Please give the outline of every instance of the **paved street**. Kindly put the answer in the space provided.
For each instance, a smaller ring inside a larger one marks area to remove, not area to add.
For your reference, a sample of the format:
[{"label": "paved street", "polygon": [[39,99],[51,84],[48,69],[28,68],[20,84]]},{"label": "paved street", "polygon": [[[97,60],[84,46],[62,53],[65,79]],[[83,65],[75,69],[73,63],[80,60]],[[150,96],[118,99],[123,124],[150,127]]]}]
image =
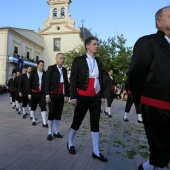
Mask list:
[{"label": "paved street", "polygon": [[[39,108],[36,113],[37,117],[37,126],[32,126],[28,115],[27,119],[22,119],[22,115],[18,115],[17,113],[12,107],[9,102],[9,94],[0,95],[0,166],[0,170],[71,170],[136,170],[139,164],[146,160],[148,156],[148,149],[147,142],[143,128],[143,124],[137,123],[137,117],[133,106],[129,116],[129,122],[124,122],[122,118],[124,113],[125,101],[115,100],[112,105],[113,118],[109,118],[103,113],[101,114],[100,131],[100,149],[103,154],[107,156],[109,162],[105,163],[101,162],[91,157],[92,151],[92,144],[89,124],[89,116],[88,112],[82,125],[75,138],[75,146],[77,153],[75,156],[68,153],[66,146],[69,130],[73,116],[73,107],[68,104],[65,105],[60,128],[60,133],[65,136],[61,139],[55,138],[51,141],[47,141],[47,128],[42,128],[42,121]],[[104,106],[102,106],[102,110],[104,110]]]}]

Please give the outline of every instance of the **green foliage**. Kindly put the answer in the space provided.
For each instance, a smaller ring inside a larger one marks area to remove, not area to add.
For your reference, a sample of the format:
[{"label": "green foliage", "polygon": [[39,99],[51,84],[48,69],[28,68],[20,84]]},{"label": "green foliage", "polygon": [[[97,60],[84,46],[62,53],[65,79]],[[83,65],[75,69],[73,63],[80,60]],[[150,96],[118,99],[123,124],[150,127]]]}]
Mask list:
[{"label": "green foliage", "polygon": [[[116,83],[124,83],[126,79],[126,74],[128,70],[131,58],[132,52],[132,48],[130,47],[126,47],[126,40],[122,35],[114,37],[110,38],[110,36],[107,41],[105,41],[99,40],[99,46],[98,53],[95,55],[100,58],[103,64],[104,77],[105,76],[106,76],[108,71],[110,68],[114,70],[114,76],[116,80]],[[65,61],[65,65],[70,72],[72,62],[75,57],[78,56],[82,55],[86,53],[84,46],[80,46],[77,48],[72,50],[65,53],[66,60]]]}]

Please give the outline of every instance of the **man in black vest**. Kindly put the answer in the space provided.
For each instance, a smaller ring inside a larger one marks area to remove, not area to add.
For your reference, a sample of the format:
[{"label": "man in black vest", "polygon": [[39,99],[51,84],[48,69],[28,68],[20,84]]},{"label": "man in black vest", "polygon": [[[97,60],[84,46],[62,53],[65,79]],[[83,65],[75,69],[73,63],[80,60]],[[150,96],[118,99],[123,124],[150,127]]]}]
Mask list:
[{"label": "man in black vest", "polygon": [[43,60],[39,60],[37,63],[37,69],[32,71],[29,78],[28,85],[28,97],[31,101],[31,112],[30,110],[32,117],[32,125],[35,126],[36,124],[35,115],[35,111],[37,107],[37,104],[39,104],[41,111],[42,118],[43,124],[42,126],[44,127],[48,127],[48,124],[46,122],[46,109],[45,92],[45,71],[43,70],[44,68],[44,62]]},{"label": "man in black vest", "polygon": [[18,84],[20,76],[20,72],[18,70],[16,73],[16,76],[14,80],[15,93],[15,97],[16,111],[20,110],[19,109],[18,103],[19,97],[18,88]]},{"label": "man in black vest", "polygon": [[113,101],[114,97],[114,93],[116,85],[114,77],[112,76],[113,74],[113,69],[111,69],[108,71],[108,75],[105,79],[104,84],[104,89],[107,101],[106,111],[105,109],[104,113],[110,117],[108,118],[112,118],[111,111],[111,105]]},{"label": "man in black vest", "polygon": [[56,64],[48,67],[48,69],[46,73],[45,89],[46,97],[46,102],[47,102],[49,107],[48,122],[48,133],[47,140],[52,140],[52,133],[53,123],[54,125],[54,132],[53,136],[55,137],[62,138],[64,137],[58,132],[62,112],[64,103],[64,95],[65,97],[65,101],[68,102],[69,96],[68,78],[67,75],[67,69],[62,66],[64,63],[64,54],[62,53],[58,53],[56,56]]},{"label": "man in black vest", "polygon": [[76,153],[75,148],[73,142],[74,136],[75,138],[76,133],[80,126],[86,114],[87,110],[89,110],[90,114],[91,133],[92,137],[93,145],[93,150],[92,157],[101,160],[99,161],[107,162],[107,158],[106,158],[100,153],[98,144],[99,142],[99,124],[100,118],[101,104],[104,104],[104,96],[103,83],[102,64],[100,60],[94,56],[95,54],[98,50],[98,39],[95,37],[90,37],[85,40],[85,47],[87,51],[86,55],[80,56],[75,58],[72,64],[71,73],[70,92],[71,96],[70,98],[70,102],[75,108],[73,121],[70,130],[69,137],[67,145],[68,150],[71,154],[75,154]]},{"label": "man in black vest", "polygon": [[26,116],[26,108],[28,104],[28,82],[30,74],[32,70],[32,67],[29,66],[27,69],[27,72],[26,73],[21,75],[19,81],[18,89],[19,93],[19,96],[22,97],[22,105],[23,117],[25,120]]},{"label": "man in black vest", "polygon": [[12,98],[12,104],[14,110],[15,108],[15,89],[14,80],[16,76],[16,73],[12,73],[12,77],[8,82],[8,86],[10,94],[10,95]]},{"label": "man in black vest", "polygon": [[157,11],[155,15],[156,28],[158,29],[157,33],[141,37],[137,41],[134,46],[133,54],[131,63],[130,68],[128,73],[130,90],[135,104],[142,104],[142,113],[145,130],[148,140],[149,145],[150,157],[148,161],[140,165],[138,169],[141,170],[164,170],[168,165],[170,161],[170,97],[170,75],[169,77],[170,69],[170,5]]}]

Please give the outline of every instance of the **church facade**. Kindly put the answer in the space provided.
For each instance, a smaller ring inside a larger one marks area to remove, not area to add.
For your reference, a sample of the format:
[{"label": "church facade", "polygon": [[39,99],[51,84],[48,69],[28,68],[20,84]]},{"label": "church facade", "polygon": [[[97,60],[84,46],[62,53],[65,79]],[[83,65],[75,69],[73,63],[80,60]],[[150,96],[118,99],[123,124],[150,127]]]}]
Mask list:
[{"label": "church facade", "polygon": [[17,70],[19,60],[22,60],[24,65],[30,65],[36,68],[36,61],[40,60],[40,59],[45,61],[45,68],[47,69],[49,65],[55,64],[55,57],[57,53],[61,52],[63,53],[73,49],[85,43],[84,42],[85,35],[82,31],[87,30],[88,36],[92,34],[88,30],[83,28],[83,29],[79,27],[75,29],[75,21],[71,17],[69,13],[69,7],[72,0],[48,0],[47,2],[50,8],[50,13],[48,19],[44,23],[44,27],[41,31],[39,28],[38,32],[31,30],[19,28],[7,27],[0,27],[0,46],[3,48],[0,48],[0,84],[5,84],[14,70]]}]

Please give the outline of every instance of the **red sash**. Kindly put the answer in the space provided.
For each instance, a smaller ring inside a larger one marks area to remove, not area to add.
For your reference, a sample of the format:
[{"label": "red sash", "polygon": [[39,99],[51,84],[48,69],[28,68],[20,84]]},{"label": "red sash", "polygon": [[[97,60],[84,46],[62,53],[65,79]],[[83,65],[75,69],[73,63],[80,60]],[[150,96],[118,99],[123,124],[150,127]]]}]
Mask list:
[{"label": "red sash", "polygon": [[50,91],[50,93],[55,94],[63,94],[63,89],[64,83],[63,82],[59,84],[59,88],[58,88],[57,92]]},{"label": "red sash", "polygon": [[95,79],[93,78],[89,78],[88,80],[87,89],[85,90],[78,89],[77,92],[79,95],[86,96],[95,96],[101,94],[99,93],[95,94],[97,93],[95,93],[94,84]]}]

